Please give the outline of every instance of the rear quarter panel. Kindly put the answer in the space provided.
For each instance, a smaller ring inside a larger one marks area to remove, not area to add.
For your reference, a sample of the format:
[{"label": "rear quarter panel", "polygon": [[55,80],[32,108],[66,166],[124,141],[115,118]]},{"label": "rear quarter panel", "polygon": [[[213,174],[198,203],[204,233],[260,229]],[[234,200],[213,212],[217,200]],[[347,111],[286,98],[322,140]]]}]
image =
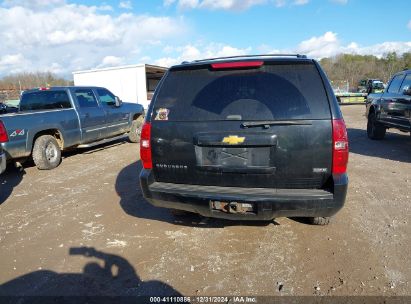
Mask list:
[{"label": "rear quarter panel", "polygon": [[375,94],[370,94],[367,96],[366,107],[366,112],[365,114],[367,118],[369,114],[371,108],[377,106],[379,101],[383,95],[385,93],[373,93]]},{"label": "rear quarter panel", "polygon": [[33,144],[36,137],[39,133],[47,130],[54,129],[58,130],[61,134],[63,138],[63,149],[76,145],[80,142],[81,136],[79,121],[75,109],[70,109],[45,111],[36,111],[20,113],[1,115],[0,119],[4,124],[8,134],[9,140],[8,142],[3,144],[5,150],[8,158],[20,158],[29,156],[31,153]]},{"label": "rear quarter panel", "polygon": [[121,107],[124,114],[130,114],[130,126],[134,116],[144,115],[144,109],[142,105],[133,103],[123,102],[122,106]]}]

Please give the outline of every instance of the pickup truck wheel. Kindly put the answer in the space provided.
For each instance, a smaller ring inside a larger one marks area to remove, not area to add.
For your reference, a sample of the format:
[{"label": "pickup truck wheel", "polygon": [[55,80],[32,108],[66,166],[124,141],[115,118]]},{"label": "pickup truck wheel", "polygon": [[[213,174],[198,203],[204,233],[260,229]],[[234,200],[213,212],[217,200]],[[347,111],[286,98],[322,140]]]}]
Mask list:
[{"label": "pickup truck wheel", "polygon": [[61,160],[61,150],[57,141],[53,136],[49,135],[44,135],[37,138],[34,145],[32,154],[33,160],[35,164],[39,170],[48,170],[56,168],[60,164]]},{"label": "pickup truck wheel", "polygon": [[136,118],[138,119],[133,120],[128,136],[130,141],[134,143],[139,143],[140,141],[141,131],[141,127],[143,122],[143,118],[142,117]]},{"label": "pickup truck wheel", "polygon": [[322,225],[320,226],[328,225],[330,222],[330,217],[312,217],[310,218],[309,219],[311,224],[314,225]]},{"label": "pickup truck wheel", "polygon": [[386,128],[382,125],[377,122],[375,113],[373,112],[369,114],[367,125],[367,134],[370,139],[379,140],[383,139],[385,135],[386,131]]}]

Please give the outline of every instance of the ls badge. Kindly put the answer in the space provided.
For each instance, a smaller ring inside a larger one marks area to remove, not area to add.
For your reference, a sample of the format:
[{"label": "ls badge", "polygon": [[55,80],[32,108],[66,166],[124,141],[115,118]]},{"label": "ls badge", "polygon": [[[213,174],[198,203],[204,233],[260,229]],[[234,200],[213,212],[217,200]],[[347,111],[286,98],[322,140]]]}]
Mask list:
[{"label": "ls badge", "polygon": [[243,143],[245,141],[245,137],[240,137],[236,135],[231,135],[227,137],[225,137],[223,138],[222,143],[225,143],[231,145],[237,145]]}]

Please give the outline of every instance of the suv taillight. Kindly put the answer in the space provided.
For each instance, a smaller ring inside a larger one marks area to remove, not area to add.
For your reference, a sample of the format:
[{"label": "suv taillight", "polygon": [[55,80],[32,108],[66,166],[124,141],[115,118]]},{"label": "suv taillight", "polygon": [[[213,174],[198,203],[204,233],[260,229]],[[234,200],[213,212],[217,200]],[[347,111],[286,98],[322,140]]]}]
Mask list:
[{"label": "suv taillight", "polygon": [[152,163],[151,142],[151,124],[146,122],[145,122],[142,127],[140,145],[140,157],[144,169],[152,169]]},{"label": "suv taillight", "polygon": [[346,128],[345,123],[343,119],[335,119],[331,122],[333,122],[333,153],[332,174],[341,174],[346,172],[347,168],[349,152],[347,131]]},{"label": "suv taillight", "polygon": [[8,136],[6,128],[5,128],[3,123],[4,122],[0,121],[0,143],[8,142]]}]

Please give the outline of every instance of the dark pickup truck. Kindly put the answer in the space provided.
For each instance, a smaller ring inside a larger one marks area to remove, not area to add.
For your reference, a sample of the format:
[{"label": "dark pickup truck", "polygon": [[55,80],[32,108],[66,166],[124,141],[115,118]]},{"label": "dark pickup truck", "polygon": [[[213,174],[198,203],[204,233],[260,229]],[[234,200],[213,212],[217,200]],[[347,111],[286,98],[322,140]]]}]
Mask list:
[{"label": "dark pickup truck", "polygon": [[366,117],[368,118],[367,129],[368,137],[372,139],[383,139],[387,129],[394,128],[404,132],[411,132],[411,70],[404,70],[394,75],[385,91],[379,94],[372,94],[368,95],[366,106]]},{"label": "dark pickup truck", "polygon": [[0,144],[5,153],[3,157],[10,161],[21,161],[31,156],[39,169],[52,169],[58,166],[61,160],[61,151],[73,148],[89,147],[101,143],[119,138],[127,134],[132,142],[139,142],[140,134],[140,126],[142,122],[144,110],[140,104],[124,103],[107,89],[100,87],[76,87],[58,87],[33,89],[23,92],[18,109],[14,109],[9,113],[0,115]]}]

